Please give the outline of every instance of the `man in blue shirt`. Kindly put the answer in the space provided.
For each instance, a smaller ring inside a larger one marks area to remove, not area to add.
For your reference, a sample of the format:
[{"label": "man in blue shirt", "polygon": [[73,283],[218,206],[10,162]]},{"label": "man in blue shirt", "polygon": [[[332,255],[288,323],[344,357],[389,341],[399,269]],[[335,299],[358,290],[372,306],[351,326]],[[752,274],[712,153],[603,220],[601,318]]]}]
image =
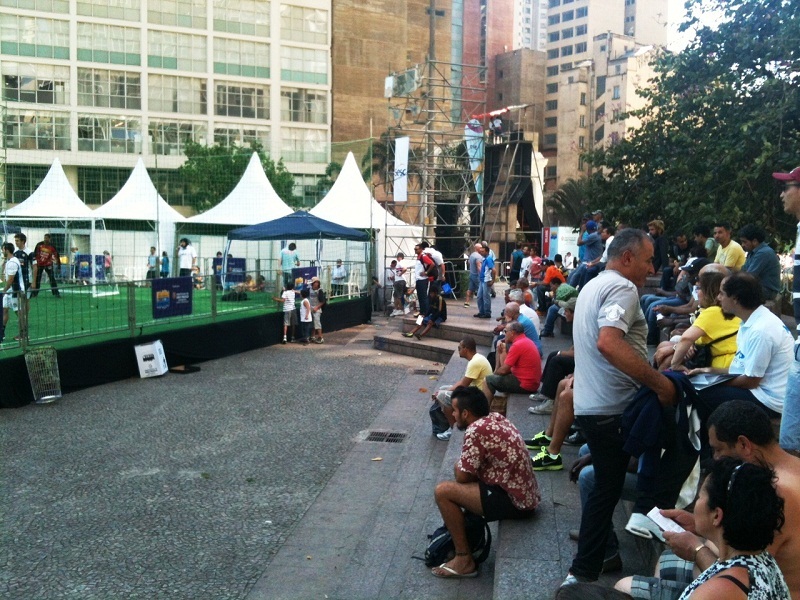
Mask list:
[{"label": "man in blue shirt", "polygon": [[482,243],[480,246],[479,251],[483,259],[481,264],[480,281],[480,285],[478,293],[478,313],[473,316],[477,318],[491,318],[491,289],[495,279],[496,273],[494,259],[490,252],[490,248]]},{"label": "man in blue shirt", "polygon": [[587,264],[595,261],[601,257],[603,253],[603,241],[598,231],[598,225],[594,220],[588,220],[585,225],[585,236],[578,240],[578,246],[584,249],[582,261],[578,268],[574,269],[569,277],[568,282],[573,287],[578,288],[583,284],[587,270]]},{"label": "man in blue shirt", "polygon": [[764,294],[765,306],[780,318],[780,304],[778,296],[781,288],[781,269],[780,262],[774,250],[765,243],[766,233],[762,228],[752,224],[747,224],[739,230],[740,243],[747,255],[742,271],[751,273],[760,280]]}]

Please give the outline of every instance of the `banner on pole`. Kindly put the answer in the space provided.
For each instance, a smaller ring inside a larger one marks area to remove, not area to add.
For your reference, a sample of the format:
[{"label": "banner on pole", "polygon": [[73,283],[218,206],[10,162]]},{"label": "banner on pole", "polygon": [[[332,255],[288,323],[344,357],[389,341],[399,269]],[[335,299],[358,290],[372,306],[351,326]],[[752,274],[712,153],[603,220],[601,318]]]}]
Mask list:
[{"label": "banner on pole", "polygon": [[409,149],[409,137],[400,137],[395,140],[395,168],[393,180],[394,182],[394,202],[407,202],[408,157]]}]

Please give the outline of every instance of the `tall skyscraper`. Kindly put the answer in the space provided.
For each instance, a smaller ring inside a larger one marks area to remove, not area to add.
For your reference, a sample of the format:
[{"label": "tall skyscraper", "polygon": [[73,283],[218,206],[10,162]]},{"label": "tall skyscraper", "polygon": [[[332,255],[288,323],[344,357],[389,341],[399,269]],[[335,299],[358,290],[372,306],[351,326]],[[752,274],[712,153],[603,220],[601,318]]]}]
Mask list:
[{"label": "tall skyscraper", "polygon": [[[671,0],[548,0],[546,83],[544,132],[541,149],[551,160],[546,170],[547,189],[554,189],[568,178],[586,175],[585,166],[578,156],[590,145],[606,141],[605,129],[595,128],[605,113],[597,114],[605,95],[605,89],[598,86],[608,77],[625,77],[634,57],[637,72],[641,62],[641,54],[636,58],[637,49],[647,45],[661,46],[667,44]],[[633,106],[635,95],[632,91],[624,98],[613,98],[623,112]],[[612,65],[614,73],[606,74],[607,65]],[[621,83],[620,90],[629,88]]]}]

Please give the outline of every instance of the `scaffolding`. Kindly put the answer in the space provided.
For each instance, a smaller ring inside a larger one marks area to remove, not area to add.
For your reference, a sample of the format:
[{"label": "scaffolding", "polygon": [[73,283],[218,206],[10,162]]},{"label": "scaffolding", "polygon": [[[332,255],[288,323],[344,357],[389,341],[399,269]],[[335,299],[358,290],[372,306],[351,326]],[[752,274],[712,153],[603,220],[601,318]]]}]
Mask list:
[{"label": "scaffolding", "polygon": [[[456,268],[461,269],[474,241],[487,240],[498,257],[506,257],[516,242],[525,240],[537,243],[541,229],[543,171],[546,160],[537,151],[537,136],[529,126],[535,119],[535,107],[531,105],[509,107],[486,113],[486,69],[482,66],[458,64],[430,60],[402,72],[390,74],[386,85],[389,98],[390,126],[375,145],[373,157],[375,195],[394,214],[406,222],[421,228],[422,236],[435,244],[446,260],[457,261]],[[409,137],[407,170],[396,168],[402,159],[395,154],[397,138]],[[497,134],[486,126],[500,113],[504,118],[505,133]],[[398,178],[406,176],[407,200],[399,201],[395,191]],[[396,249],[387,247],[384,254],[388,260]]]}]

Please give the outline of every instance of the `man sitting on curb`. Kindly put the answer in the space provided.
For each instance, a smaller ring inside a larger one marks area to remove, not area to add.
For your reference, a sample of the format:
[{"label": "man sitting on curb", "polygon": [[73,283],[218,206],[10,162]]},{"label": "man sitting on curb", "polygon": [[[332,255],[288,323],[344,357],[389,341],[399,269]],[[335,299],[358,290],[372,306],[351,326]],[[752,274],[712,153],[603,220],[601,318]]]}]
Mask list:
[{"label": "man sitting on curb", "polygon": [[438,439],[444,441],[449,440],[452,434],[452,427],[455,423],[451,400],[452,392],[455,388],[472,386],[481,389],[487,376],[491,374],[492,370],[488,360],[477,352],[475,339],[468,336],[461,340],[458,346],[459,357],[466,359],[468,363],[464,376],[453,385],[441,386],[437,392],[431,396],[433,401],[438,401],[450,425],[450,429],[436,435]]},{"label": "man sitting on curb", "polygon": [[[547,309],[547,315],[544,326],[539,337],[554,337],[554,328],[559,315],[561,315],[570,323],[573,319],[575,307],[577,302],[578,290],[570,285],[555,279],[551,282],[551,289],[553,300],[553,304]],[[568,317],[567,312],[571,313]]]},{"label": "man sitting on curb", "polygon": [[456,425],[461,430],[466,430],[461,454],[454,468],[454,480],[440,482],[435,488],[435,500],[455,546],[455,558],[431,570],[433,575],[444,578],[477,577],[477,567],[471,554],[466,534],[463,509],[483,517],[488,521],[526,518],[533,515],[541,497],[528,453],[519,431],[502,415],[490,413],[487,398],[475,387],[459,387],[452,391],[452,407]]},{"label": "man sitting on curb", "polygon": [[420,341],[422,336],[428,333],[432,327],[439,328],[443,322],[447,320],[447,311],[446,302],[443,295],[440,294],[438,286],[432,285],[429,290],[428,310],[420,324],[416,326],[412,331],[402,334],[406,338],[416,337]]},{"label": "man sitting on curb", "polygon": [[[530,394],[538,389],[542,373],[540,356],[536,347],[530,339],[525,336],[522,324],[517,321],[512,321],[506,325],[505,332],[506,336],[505,341],[497,344],[496,367],[493,374],[487,377],[483,390],[490,404],[494,401],[495,393],[500,391],[504,396],[510,393],[523,393]],[[500,411],[504,412],[503,406]]]}]

